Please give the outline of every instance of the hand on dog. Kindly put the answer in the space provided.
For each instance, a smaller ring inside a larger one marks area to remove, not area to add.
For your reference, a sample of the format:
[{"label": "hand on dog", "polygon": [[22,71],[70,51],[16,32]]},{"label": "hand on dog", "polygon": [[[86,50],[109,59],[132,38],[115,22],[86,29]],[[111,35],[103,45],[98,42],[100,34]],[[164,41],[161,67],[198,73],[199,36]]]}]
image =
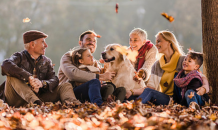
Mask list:
[{"label": "hand on dog", "polygon": [[100,74],[99,76],[99,80],[104,81],[111,81],[113,78],[113,76],[114,78],[116,73],[114,72],[105,72],[104,74]]}]

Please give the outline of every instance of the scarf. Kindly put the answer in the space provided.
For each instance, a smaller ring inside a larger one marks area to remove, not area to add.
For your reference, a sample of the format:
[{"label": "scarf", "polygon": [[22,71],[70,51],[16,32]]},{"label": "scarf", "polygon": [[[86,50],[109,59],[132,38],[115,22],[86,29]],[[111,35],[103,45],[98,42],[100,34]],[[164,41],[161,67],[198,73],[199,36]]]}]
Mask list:
[{"label": "scarf", "polygon": [[165,71],[164,72],[161,78],[160,83],[160,90],[161,88],[160,92],[164,93],[170,96],[173,95],[174,83],[173,81],[175,73],[177,72],[176,69],[178,61],[180,57],[180,54],[179,53],[175,51],[171,58],[170,62],[169,63],[165,63],[164,54],[159,60],[161,69]]},{"label": "scarf", "polygon": [[153,46],[153,45],[150,41],[146,41],[146,42],[138,51],[138,56],[136,58],[138,62],[138,65],[136,67],[138,68],[136,70],[138,71],[143,65],[145,61],[145,53],[149,51]]},{"label": "scarf", "polygon": [[182,99],[185,95],[185,93],[187,89],[188,84],[190,83],[192,79],[196,78],[200,80],[202,83],[202,79],[201,76],[197,70],[194,70],[190,72],[184,77],[182,77],[182,75],[184,72],[184,70],[181,70],[178,74],[174,79],[175,84],[179,87],[182,88]]}]

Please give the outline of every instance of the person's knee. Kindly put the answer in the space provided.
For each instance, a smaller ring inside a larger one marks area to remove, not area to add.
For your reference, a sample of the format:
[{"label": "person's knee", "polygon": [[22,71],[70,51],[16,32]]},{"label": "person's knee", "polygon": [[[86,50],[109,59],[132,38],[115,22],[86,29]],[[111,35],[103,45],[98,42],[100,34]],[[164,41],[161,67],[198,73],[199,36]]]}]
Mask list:
[{"label": "person's knee", "polygon": [[149,92],[154,90],[150,88],[145,88],[144,91],[149,91]]},{"label": "person's knee", "polygon": [[94,84],[99,84],[100,86],[101,82],[100,83],[99,79],[93,79],[89,81],[91,82],[89,83]]},{"label": "person's knee", "polygon": [[113,92],[114,90],[114,86],[112,84],[108,84],[104,86],[103,86],[106,91],[108,91]]},{"label": "person's knee", "polygon": [[126,93],[126,89],[123,87],[118,87],[117,90],[119,93]]},{"label": "person's knee", "polygon": [[191,93],[191,92],[195,93],[195,91],[191,89],[188,89],[185,93],[185,97],[187,98]]},{"label": "person's knee", "polygon": [[89,80],[92,82],[100,82],[99,79],[91,79],[93,80]]}]

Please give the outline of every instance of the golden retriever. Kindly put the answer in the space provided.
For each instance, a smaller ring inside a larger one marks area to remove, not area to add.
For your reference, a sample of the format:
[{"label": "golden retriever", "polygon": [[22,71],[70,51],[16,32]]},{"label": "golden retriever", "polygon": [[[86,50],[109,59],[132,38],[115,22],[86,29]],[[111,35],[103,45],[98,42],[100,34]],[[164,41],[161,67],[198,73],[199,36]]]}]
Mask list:
[{"label": "golden retriever", "polygon": [[104,52],[102,52],[102,57],[105,62],[108,63],[108,67],[107,67],[106,71],[112,72],[116,72],[116,76],[112,79],[112,83],[117,87],[122,87],[126,88],[126,90],[136,89],[143,88],[145,87],[145,83],[143,81],[139,82],[139,83],[133,80],[133,78],[135,75],[135,70],[129,59],[126,58],[126,56],[121,54],[120,52],[116,51],[116,47],[120,47],[122,45],[118,44],[111,44],[107,45]]}]

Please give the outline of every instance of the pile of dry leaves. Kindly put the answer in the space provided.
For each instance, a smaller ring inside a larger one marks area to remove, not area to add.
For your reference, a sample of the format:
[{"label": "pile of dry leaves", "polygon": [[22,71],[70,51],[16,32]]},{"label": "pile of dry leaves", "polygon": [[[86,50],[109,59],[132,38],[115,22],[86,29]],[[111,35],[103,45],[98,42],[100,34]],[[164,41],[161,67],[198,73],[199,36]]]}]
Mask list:
[{"label": "pile of dry leaves", "polygon": [[194,106],[187,108],[183,106],[177,104],[173,104],[162,106],[156,106],[152,104],[141,104],[140,100],[134,102],[129,102],[125,103],[113,102],[109,104],[105,104],[99,107],[97,105],[89,103],[88,102],[78,106],[72,103],[64,104],[62,105],[59,101],[55,104],[51,103],[47,103],[40,106],[34,104],[30,104],[26,107],[14,108],[8,107],[6,103],[0,102],[0,129],[35,129],[39,130],[46,129],[68,129],[66,130],[76,129],[80,130],[87,129],[106,129],[113,130],[128,129],[161,130],[177,129],[179,130],[184,129],[209,130],[213,130],[218,128],[218,122],[217,115],[218,106],[205,106],[200,109]]}]

